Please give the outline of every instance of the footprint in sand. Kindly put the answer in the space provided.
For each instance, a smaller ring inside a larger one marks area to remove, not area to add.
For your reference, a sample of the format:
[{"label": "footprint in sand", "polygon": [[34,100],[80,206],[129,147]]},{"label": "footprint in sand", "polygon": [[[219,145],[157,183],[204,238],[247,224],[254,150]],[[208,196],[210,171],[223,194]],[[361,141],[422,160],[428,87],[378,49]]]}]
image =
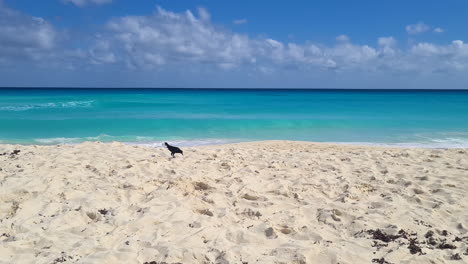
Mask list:
[{"label": "footprint in sand", "polygon": [[246,216],[250,218],[257,218],[257,219],[261,217],[263,215],[258,211],[253,211],[252,209],[248,208],[246,209],[244,209],[244,211],[240,213],[238,213],[236,214],[240,215],[238,214]]},{"label": "footprint in sand", "polygon": [[210,216],[211,217],[215,215],[208,209],[200,209],[196,211],[198,212],[197,213],[204,215]]},{"label": "footprint in sand", "polygon": [[[290,263],[307,264],[306,259],[304,255],[300,253],[299,253],[297,249],[287,248],[279,248],[275,249],[270,252],[270,256],[273,256],[279,259],[284,259],[293,260]],[[277,262],[280,263],[285,263],[283,262]],[[334,262],[330,262],[328,263],[332,263]]]},{"label": "footprint in sand", "polygon": [[267,238],[272,239],[276,239],[278,237],[276,233],[272,227],[267,228],[265,231],[264,231]]},{"label": "footprint in sand", "polygon": [[193,185],[195,190],[200,191],[205,191],[213,188],[207,184],[203,182],[194,182]]},{"label": "footprint in sand", "polygon": [[331,209],[333,210],[321,208],[317,210],[317,215],[316,217],[318,221],[322,223],[334,227],[332,228],[336,228],[336,224],[337,224],[342,221],[341,216],[343,215],[341,211],[337,209]]},{"label": "footprint in sand", "polygon": [[227,170],[231,170],[231,167],[228,163],[224,162],[222,163],[221,164],[221,168]]},{"label": "footprint in sand", "polygon": [[253,195],[247,194],[245,194],[241,197],[247,200],[254,201],[258,200],[260,198],[258,197]]},{"label": "footprint in sand", "polygon": [[101,216],[98,214],[94,212],[86,212],[87,217],[93,221],[96,222],[100,220]]},{"label": "footprint in sand", "polygon": [[293,231],[292,229],[291,229],[287,226],[283,226],[279,231],[283,234],[288,235],[294,232]]}]

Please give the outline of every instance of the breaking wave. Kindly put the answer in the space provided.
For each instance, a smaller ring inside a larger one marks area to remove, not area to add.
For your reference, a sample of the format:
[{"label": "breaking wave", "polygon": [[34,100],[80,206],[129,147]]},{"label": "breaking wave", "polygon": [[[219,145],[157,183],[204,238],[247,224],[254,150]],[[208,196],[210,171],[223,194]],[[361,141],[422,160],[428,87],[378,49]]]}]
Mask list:
[{"label": "breaking wave", "polygon": [[162,147],[164,142],[168,142],[180,146],[187,147],[192,146],[215,145],[232,143],[236,143],[245,141],[246,140],[223,139],[209,139],[211,138],[203,139],[168,139],[164,140],[153,138],[155,137],[135,136],[136,137],[112,136],[103,134],[95,137],[71,138],[60,137],[54,138],[37,138],[32,141],[27,143],[45,145],[68,144],[78,144],[84,142],[90,141],[111,142],[116,141],[131,145],[136,145],[154,147]]},{"label": "breaking wave", "polygon": [[25,111],[39,109],[44,109],[65,108],[87,108],[92,106],[94,102],[95,101],[70,101],[68,102],[57,102],[30,104],[11,105],[7,106],[0,106],[0,111]]}]

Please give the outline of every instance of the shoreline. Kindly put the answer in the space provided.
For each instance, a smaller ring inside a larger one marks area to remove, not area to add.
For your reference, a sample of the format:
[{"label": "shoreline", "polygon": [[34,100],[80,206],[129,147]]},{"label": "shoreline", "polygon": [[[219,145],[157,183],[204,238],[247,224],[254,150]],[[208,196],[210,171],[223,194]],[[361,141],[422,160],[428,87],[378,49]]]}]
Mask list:
[{"label": "shoreline", "polygon": [[[306,144],[318,144],[344,146],[367,147],[396,148],[407,149],[432,149],[436,150],[453,149],[468,149],[468,144],[450,144],[442,143],[438,144],[412,143],[384,143],[362,142],[320,142],[314,141],[292,140],[240,140],[218,139],[195,139],[193,140],[168,140],[166,142],[183,147],[220,146],[234,144],[253,144],[263,142],[302,142]],[[163,144],[165,141],[134,142],[118,141],[96,141],[92,140],[73,143],[52,143],[48,144],[46,143],[42,144],[32,143],[28,144],[22,143],[14,143],[4,142],[0,140],[0,145],[36,146],[46,146],[75,145],[91,143],[105,144],[120,143],[132,146],[142,146],[156,148],[164,147]]]},{"label": "shoreline", "polygon": [[0,145],[0,254],[5,263],[50,263],[62,261],[84,263],[130,263],[141,264],[147,262],[188,263],[344,263],[435,263],[450,263],[458,259],[464,261],[468,260],[468,209],[468,149],[426,149],[343,145],[289,141],[263,141],[257,142],[182,148],[185,154],[171,158],[168,149],[128,145],[119,142],[45,146]]}]

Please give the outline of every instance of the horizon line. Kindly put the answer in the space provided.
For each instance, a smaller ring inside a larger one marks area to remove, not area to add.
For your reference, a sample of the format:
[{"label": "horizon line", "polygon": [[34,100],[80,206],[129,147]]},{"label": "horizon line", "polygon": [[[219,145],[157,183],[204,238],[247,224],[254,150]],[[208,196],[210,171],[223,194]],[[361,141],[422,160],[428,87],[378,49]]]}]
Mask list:
[{"label": "horizon line", "polygon": [[361,90],[363,91],[368,90],[377,91],[468,91],[468,88],[463,88],[459,89],[455,88],[444,89],[438,88],[252,88],[254,87],[246,88],[211,88],[189,87],[79,87],[71,86],[63,87],[55,86],[51,87],[31,86],[26,87],[22,86],[15,87],[15,86],[7,87],[9,86],[0,86],[0,89],[4,90],[8,89],[12,90],[13,89],[53,89],[90,90],[107,90],[105,89],[126,90],[137,89],[142,90],[146,89],[147,90],[317,90],[331,90],[338,91],[336,90],[344,91]]}]

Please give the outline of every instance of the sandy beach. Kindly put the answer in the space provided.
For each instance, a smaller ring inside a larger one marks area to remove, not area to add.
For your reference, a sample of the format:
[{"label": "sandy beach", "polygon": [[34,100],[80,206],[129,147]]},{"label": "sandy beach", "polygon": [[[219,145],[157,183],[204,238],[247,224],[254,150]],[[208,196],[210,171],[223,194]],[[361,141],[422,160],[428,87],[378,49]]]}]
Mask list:
[{"label": "sandy beach", "polygon": [[184,148],[184,155],[172,159],[167,149],[98,142],[73,145],[42,146],[0,145],[0,263],[273,263],[468,263],[468,149],[430,149],[353,146],[283,141],[269,141],[223,145]]}]

